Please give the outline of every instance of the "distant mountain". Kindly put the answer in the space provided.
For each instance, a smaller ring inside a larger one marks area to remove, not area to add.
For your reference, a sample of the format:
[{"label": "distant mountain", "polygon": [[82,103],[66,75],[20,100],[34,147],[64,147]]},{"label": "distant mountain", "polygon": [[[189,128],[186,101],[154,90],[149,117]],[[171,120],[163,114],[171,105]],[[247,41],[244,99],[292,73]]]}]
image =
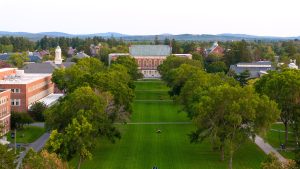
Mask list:
[{"label": "distant mountain", "polygon": [[250,41],[259,40],[270,41],[289,40],[296,39],[300,39],[300,36],[296,37],[287,37],[265,36],[259,36],[243,34],[233,34],[227,33],[214,35],[206,34],[180,34],[176,35],[165,33],[166,34],[154,35],[128,35],[115,32],[98,33],[90,34],[71,34],[60,32],[42,32],[38,33],[18,32],[14,32],[0,31],[0,36],[20,36],[28,38],[35,41],[40,39],[45,36],[52,37],[74,37],[85,38],[89,37],[100,36],[106,38],[113,37],[117,38],[121,38],[127,41],[153,41],[157,35],[159,40],[164,40],[165,38],[174,39],[181,41],[231,41],[242,40],[242,39]]}]

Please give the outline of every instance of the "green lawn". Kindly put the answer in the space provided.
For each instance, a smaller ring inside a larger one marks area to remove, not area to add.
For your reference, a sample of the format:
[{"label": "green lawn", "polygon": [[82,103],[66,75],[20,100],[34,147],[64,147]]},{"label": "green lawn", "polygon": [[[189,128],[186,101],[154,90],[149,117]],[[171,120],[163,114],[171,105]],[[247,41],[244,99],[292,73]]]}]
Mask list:
[{"label": "green lawn", "polygon": [[[155,164],[160,169],[227,169],[227,162],[219,162],[219,153],[211,150],[210,142],[206,141],[201,144],[190,144],[188,135],[195,127],[191,124],[143,124],[143,122],[190,122],[185,113],[179,112],[180,108],[172,102],[156,101],[135,101],[133,107],[133,114],[130,121],[135,124],[117,125],[122,133],[122,139],[113,144],[105,140],[99,141],[98,145],[93,153],[93,160],[85,161],[81,168],[92,169],[151,169]],[[240,169],[259,168],[261,162],[265,157],[264,153],[255,145],[249,141],[249,143],[242,147],[234,156],[234,168]],[[142,98],[150,98],[150,100],[160,95],[160,93],[155,96],[153,91],[161,89],[166,90],[161,92],[162,95],[166,95],[167,88],[161,81],[150,81],[148,82],[137,82],[137,99]],[[76,166],[78,158],[71,160],[72,165]],[[162,132],[160,134],[156,133],[159,128]],[[138,90],[146,90],[142,93]]]},{"label": "green lawn", "polygon": [[[42,135],[45,133],[45,129],[40,127],[30,126],[26,126],[22,129],[17,130],[17,143],[31,143],[35,141],[37,139]],[[8,141],[13,142],[14,142],[14,139],[11,139],[10,134],[11,133],[10,131],[7,135],[7,137]]]},{"label": "green lawn", "polygon": [[[284,141],[285,133],[283,132],[284,130],[284,125],[282,124],[273,124],[271,128],[275,130],[270,130],[267,134],[265,138],[267,142],[275,148],[279,150],[279,154],[280,152],[284,157],[292,159],[294,159],[294,153],[291,151],[280,151],[280,145],[286,141]],[[289,133],[289,143],[287,146],[287,148],[291,147],[295,147],[295,143],[294,139],[295,139],[292,133]],[[273,131],[276,130],[280,130],[280,132],[278,131]],[[291,132],[292,132],[291,128],[290,131]]]}]

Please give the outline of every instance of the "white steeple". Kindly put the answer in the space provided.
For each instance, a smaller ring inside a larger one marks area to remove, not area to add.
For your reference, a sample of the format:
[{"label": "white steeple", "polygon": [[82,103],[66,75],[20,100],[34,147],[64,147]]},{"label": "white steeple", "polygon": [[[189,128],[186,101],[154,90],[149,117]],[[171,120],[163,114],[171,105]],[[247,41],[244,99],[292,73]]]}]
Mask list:
[{"label": "white steeple", "polygon": [[61,51],[61,49],[58,45],[55,51],[55,58],[54,63],[57,64],[62,64]]}]

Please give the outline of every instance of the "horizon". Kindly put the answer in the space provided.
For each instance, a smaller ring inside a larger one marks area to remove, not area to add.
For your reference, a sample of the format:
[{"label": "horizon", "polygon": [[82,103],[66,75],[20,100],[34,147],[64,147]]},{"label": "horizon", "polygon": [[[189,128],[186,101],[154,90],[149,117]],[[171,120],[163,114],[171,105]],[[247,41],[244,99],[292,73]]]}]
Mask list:
[{"label": "horizon", "polygon": [[0,32],[18,33],[22,33],[37,34],[55,33],[60,33],[72,35],[76,36],[77,35],[86,35],[103,34],[120,34],[126,36],[164,36],[169,35],[173,36],[182,35],[211,35],[215,36],[222,35],[236,35],[247,36],[264,37],[269,37],[286,38],[296,38],[300,37],[300,35],[290,36],[285,36],[267,35],[258,35],[254,34],[238,33],[228,33],[210,34],[195,34],[187,33],[173,34],[169,33],[153,34],[127,34],[120,32],[97,32],[81,34],[71,33],[67,32],[55,31],[37,32],[30,32],[18,31],[14,32],[5,30],[0,30]]},{"label": "horizon", "polygon": [[258,0],[240,2],[236,0],[229,0],[225,1],[219,0],[212,1],[206,0],[199,1],[193,0],[187,0],[183,2],[178,0],[169,2],[154,0],[150,2],[131,0],[123,1],[119,0],[103,1],[88,0],[82,1],[74,1],[44,0],[40,1],[32,0],[24,1],[12,0],[8,1],[4,0],[0,0],[0,5],[4,7],[0,12],[1,16],[10,16],[0,18],[0,31],[37,33],[46,32],[60,32],[79,35],[111,32],[129,35],[153,35],[170,34],[174,35],[185,34],[190,34],[199,35],[206,34],[210,35],[227,34],[238,34],[258,36],[289,37],[300,37],[300,22],[295,22],[298,18],[297,8],[300,4],[295,0],[286,0],[284,3],[279,0],[275,0],[271,2],[262,2]]}]

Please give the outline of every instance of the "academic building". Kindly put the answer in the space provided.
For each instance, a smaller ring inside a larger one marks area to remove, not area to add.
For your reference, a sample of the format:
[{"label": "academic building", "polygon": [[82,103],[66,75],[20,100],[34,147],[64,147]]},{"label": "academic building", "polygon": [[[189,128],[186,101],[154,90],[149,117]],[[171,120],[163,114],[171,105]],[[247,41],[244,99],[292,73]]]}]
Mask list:
[{"label": "academic building", "polygon": [[45,97],[50,97],[54,90],[54,85],[51,79],[51,74],[34,74],[24,73],[24,70],[18,70],[15,68],[5,68],[0,70],[0,89],[11,89],[11,94],[10,99],[11,111],[22,112],[27,112],[31,105],[35,102],[41,99],[45,99]]},{"label": "academic building", "polygon": [[8,90],[0,90],[0,125],[1,127],[0,132],[0,136],[2,136],[9,132],[10,130],[10,119],[11,113],[10,108],[11,110],[10,102],[11,90],[7,89]]},{"label": "academic building", "polygon": [[111,62],[111,60],[115,60],[117,57],[124,56],[129,56],[135,58],[135,59],[138,64],[138,68],[140,71],[144,76],[144,78],[157,78],[161,77],[157,69],[158,66],[163,63],[163,62],[168,56],[173,55],[180,57],[185,57],[191,59],[192,59],[192,55],[190,54],[172,54],[172,49],[170,46],[166,45],[133,45],[129,47],[129,53],[115,53],[109,54],[109,65]]}]

